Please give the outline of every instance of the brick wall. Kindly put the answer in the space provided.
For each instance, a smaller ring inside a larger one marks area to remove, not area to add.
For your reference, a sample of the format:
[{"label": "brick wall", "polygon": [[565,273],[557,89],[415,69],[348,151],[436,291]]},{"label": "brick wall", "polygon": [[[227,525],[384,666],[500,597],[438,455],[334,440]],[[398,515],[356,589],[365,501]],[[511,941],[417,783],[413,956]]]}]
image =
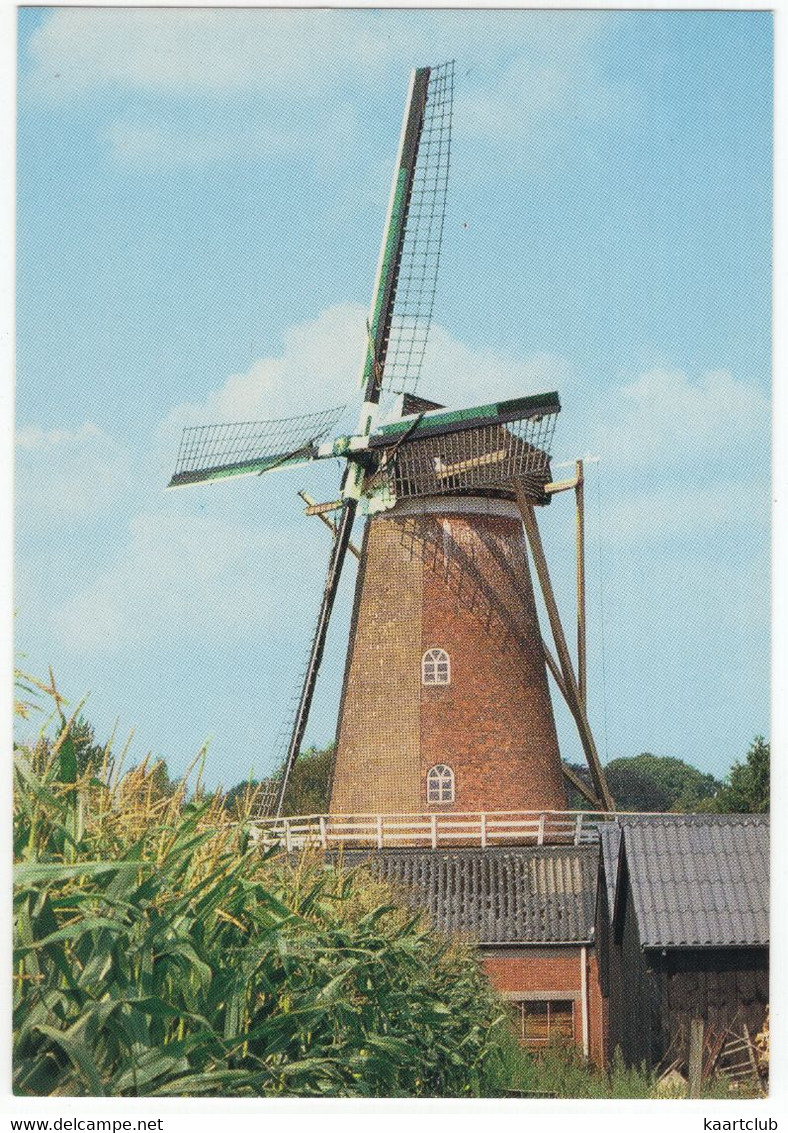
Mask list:
[{"label": "brick wall", "polygon": [[404,547],[399,524],[383,519],[369,521],[363,565],[358,577],[356,600],[337,740],[330,809],[333,814],[417,812],[421,809],[419,786],[420,762],[420,681],[418,665],[412,659],[421,657],[422,559]]},{"label": "brick wall", "polygon": [[[424,517],[422,534],[413,538],[413,518],[393,512],[369,522],[364,568],[359,577],[355,619],[344,688],[331,802],[332,813],[444,810],[465,811],[564,809],[565,799],[559,752],[521,523],[513,515],[453,514],[449,499],[440,514]],[[454,804],[427,804],[426,775],[431,765],[449,764],[455,772],[456,792]],[[451,659],[451,682],[447,687],[421,685],[421,660],[426,649],[445,648]]]},{"label": "brick wall", "polygon": [[[444,516],[441,521],[450,541],[462,550],[465,591],[469,597],[477,583],[484,584],[472,610],[465,605],[466,597],[447,584],[442,558],[423,572],[422,652],[435,646],[445,649],[452,659],[451,685],[421,687],[421,804],[426,809],[468,811],[562,809],[566,806],[558,746],[522,529],[519,519],[497,516]],[[431,765],[448,762],[455,772],[456,794],[454,806],[426,804],[426,775]],[[496,599],[490,609],[489,593]]]},{"label": "brick wall", "polygon": [[[542,947],[495,949],[481,949],[485,970],[493,985],[502,993],[529,993],[543,996],[555,992],[555,1000],[574,1000],[574,1040],[582,1049],[581,952],[580,946],[569,945],[560,947]],[[587,948],[587,974],[590,1058],[598,1066],[606,1065],[606,1005],[601,993],[597,958],[593,948]]]}]

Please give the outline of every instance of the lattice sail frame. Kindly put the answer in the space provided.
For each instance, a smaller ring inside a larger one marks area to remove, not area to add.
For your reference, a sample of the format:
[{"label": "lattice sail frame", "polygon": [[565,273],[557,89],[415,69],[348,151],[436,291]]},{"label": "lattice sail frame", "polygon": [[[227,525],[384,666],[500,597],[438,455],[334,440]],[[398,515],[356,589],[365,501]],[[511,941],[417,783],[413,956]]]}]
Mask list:
[{"label": "lattice sail frame", "polygon": [[426,348],[434,305],[445,217],[450,162],[454,61],[430,68],[429,84],[407,217],[391,324],[387,344],[382,382],[383,388],[393,393],[412,392],[418,381]]},{"label": "lattice sail frame", "polygon": [[187,427],[183,432],[176,463],[176,469],[169,486],[173,487],[242,475],[260,474],[265,471],[307,463],[317,458],[319,445],[331,435],[345,411],[345,407],[336,407],[305,415],[276,420],[243,422]]},{"label": "lattice sail frame", "polygon": [[[429,68],[429,79],[407,212],[402,221],[404,228],[401,252],[398,262],[391,319],[384,345],[381,386],[388,396],[414,390],[421,371],[433,311],[444,226],[450,162],[454,61]],[[318,458],[318,446],[328,439],[348,407],[343,407],[280,420],[239,422],[185,428],[170,488],[304,464]]]}]

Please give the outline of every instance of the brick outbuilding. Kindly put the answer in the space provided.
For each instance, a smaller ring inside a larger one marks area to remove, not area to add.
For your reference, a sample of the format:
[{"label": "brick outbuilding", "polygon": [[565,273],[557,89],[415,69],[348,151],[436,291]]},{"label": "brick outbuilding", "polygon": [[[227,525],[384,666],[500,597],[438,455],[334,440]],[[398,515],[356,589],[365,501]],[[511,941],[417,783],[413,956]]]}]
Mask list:
[{"label": "brick outbuilding", "polygon": [[561,1038],[572,1041],[598,1065],[604,1065],[606,1013],[600,986],[594,922],[598,873],[599,845],[593,844],[577,846],[524,846],[482,849],[458,848],[437,850],[405,849],[379,851],[367,859],[383,879],[401,891],[410,905],[427,913],[437,930],[470,940],[477,945],[492,984],[509,1003],[524,1044],[536,1048]]}]

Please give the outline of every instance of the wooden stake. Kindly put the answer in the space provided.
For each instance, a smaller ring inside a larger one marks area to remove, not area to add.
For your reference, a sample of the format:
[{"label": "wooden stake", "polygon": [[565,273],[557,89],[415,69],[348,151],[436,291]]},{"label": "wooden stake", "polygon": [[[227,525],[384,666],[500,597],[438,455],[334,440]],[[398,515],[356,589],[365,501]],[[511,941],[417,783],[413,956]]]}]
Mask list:
[{"label": "wooden stake", "polygon": [[688,1098],[701,1098],[701,1083],[704,1041],[704,1024],[702,1018],[695,1017],[690,1020],[688,1071]]},{"label": "wooden stake", "polygon": [[566,689],[560,669],[547,643],[543,641],[542,644],[544,657],[548,668],[555,681],[558,688],[565,700],[568,702],[568,698]]},{"label": "wooden stake", "polygon": [[580,777],[567,765],[562,762],[562,771],[564,776],[567,780],[592,806],[595,810],[599,809],[603,809],[598,799]]},{"label": "wooden stake", "polygon": [[614,801],[609,791],[582,700],[579,691],[551,583],[545,555],[537,525],[533,507],[519,482],[515,482],[516,498],[533,557],[548,616],[565,687],[565,698],[576,723],[580,739],[598,797],[602,801],[604,810],[615,810]]},{"label": "wooden stake", "polygon": [[758,1066],[757,1056],[746,1023],[743,1023],[743,1029],[747,1047],[747,1052],[751,1069],[760,1093],[764,1094],[763,1084]]}]

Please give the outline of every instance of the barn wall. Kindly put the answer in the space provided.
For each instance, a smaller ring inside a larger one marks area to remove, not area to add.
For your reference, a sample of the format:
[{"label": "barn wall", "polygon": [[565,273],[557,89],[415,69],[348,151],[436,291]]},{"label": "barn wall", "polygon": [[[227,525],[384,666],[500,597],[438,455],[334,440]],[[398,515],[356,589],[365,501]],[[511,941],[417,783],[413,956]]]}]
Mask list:
[{"label": "barn wall", "polygon": [[[555,999],[574,999],[574,1040],[582,1048],[581,961],[581,946],[570,945],[561,947],[534,946],[526,948],[481,949],[485,970],[493,986],[501,993],[513,992],[534,993],[556,992]],[[599,1066],[605,1066],[605,1040],[606,1014],[600,987],[597,959],[593,947],[587,950],[587,984],[588,988],[590,1057]]]},{"label": "barn wall", "polygon": [[700,1016],[715,1034],[735,1022],[745,1022],[753,1035],[761,1029],[769,996],[768,949],[690,949],[642,950],[625,870],[619,900],[623,906],[613,930],[605,928],[606,898],[601,894],[597,920],[597,940],[604,951],[602,987],[608,994],[608,1060],[618,1045],[627,1064],[655,1067],[666,1058],[686,1060],[690,1018]]},{"label": "barn wall", "polygon": [[739,1028],[744,1022],[753,1036],[762,1028],[769,994],[768,949],[699,949],[695,950],[668,950],[664,958],[659,952],[647,953],[654,980],[659,989],[660,1002],[659,1043],[662,1050],[670,1048],[671,1056],[686,1059],[690,1019],[694,1016],[702,1017],[710,1031],[717,1034],[733,1024]]},{"label": "barn wall", "polygon": [[629,881],[625,868],[620,884],[619,899],[621,903],[620,914],[612,931],[607,935],[606,982],[609,989],[608,1014],[608,1057],[612,1056],[618,1046],[628,1065],[655,1065],[659,1060],[659,990],[640,947],[636,920],[630,898]]}]

